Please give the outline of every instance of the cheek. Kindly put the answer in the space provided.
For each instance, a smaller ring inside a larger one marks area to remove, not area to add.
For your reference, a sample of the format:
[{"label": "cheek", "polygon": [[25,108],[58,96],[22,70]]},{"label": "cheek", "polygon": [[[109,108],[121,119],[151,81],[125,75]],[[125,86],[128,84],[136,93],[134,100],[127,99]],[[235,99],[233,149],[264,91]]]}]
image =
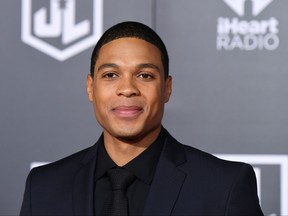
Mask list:
[{"label": "cheek", "polygon": [[101,88],[97,87],[99,88],[94,88],[94,92],[93,97],[94,107],[95,111],[102,111],[103,113],[103,109],[106,107],[110,100],[109,97],[109,91],[110,90]]},{"label": "cheek", "polygon": [[157,109],[156,112],[163,106],[165,97],[164,95],[164,91],[160,88],[153,88],[151,87],[146,93],[147,102],[152,109]]},{"label": "cheek", "polygon": [[[99,98],[97,95],[94,97],[97,97],[97,101],[93,104],[94,106],[94,113],[97,120],[100,125],[104,126],[107,122],[109,118],[108,107],[107,109],[107,104],[103,102],[102,96],[99,95]],[[93,100],[95,101],[95,99]]]},{"label": "cheek", "polygon": [[94,99],[97,103],[101,103],[109,101],[108,97],[111,97],[113,89],[113,87],[104,85],[100,83],[96,83],[94,86]]}]

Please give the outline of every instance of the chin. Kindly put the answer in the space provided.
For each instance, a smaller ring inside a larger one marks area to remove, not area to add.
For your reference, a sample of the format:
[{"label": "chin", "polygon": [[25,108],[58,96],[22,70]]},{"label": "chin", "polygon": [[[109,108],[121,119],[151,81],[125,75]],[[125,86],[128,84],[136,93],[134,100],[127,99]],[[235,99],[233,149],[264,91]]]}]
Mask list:
[{"label": "chin", "polygon": [[114,136],[118,138],[118,139],[130,141],[137,140],[141,137],[142,131],[141,129],[138,129],[134,127],[122,127],[121,130],[115,130],[114,132]]},{"label": "chin", "polygon": [[130,128],[132,129],[124,129],[124,130],[122,129],[117,131],[116,134],[120,137],[124,137],[122,138],[126,137],[129,138],[129,137],[133,138],[131,137],[137,137],[138,133],[139,134],[138,130],[135,130],[135,128]]}]

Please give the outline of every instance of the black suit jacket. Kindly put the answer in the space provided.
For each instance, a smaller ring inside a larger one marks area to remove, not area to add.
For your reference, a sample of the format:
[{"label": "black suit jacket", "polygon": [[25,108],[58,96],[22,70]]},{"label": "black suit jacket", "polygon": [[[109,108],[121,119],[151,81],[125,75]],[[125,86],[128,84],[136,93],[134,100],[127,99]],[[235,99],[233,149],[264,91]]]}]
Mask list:
[{"label": "black suit jacket", "polygon": [[[189,146],[183,145],[178,142],[167,132],[164,145],[147,199],[143,215],[198,215],[263,215],[258,202],[255,174],[251,166],[243,163],[225,161]],[[23,202],[20,215],[93,215],[93,184],[96,154],[98,144],[95,145],[54,163],[33,169],[30,173],[27,179]]]}]

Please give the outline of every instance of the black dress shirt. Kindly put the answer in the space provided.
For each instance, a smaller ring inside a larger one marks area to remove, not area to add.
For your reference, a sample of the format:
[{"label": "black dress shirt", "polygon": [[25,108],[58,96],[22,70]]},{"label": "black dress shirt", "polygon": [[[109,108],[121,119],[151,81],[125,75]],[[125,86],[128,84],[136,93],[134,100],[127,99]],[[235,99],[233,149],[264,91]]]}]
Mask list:
[{"label": "black dress shirt", "polygon": [[[145,204],[148,194],[154,175],[155,171],[161,152],[163,146],[164,138],[165,133],[163,127],[158,137],[155,142],[151,144],[148,148],[135,158],[122,167],[133,173],[136,177],[135,181],[129,186],[127,190],[127,194],[129,205],[129,215],[141,215],[144,209]],[[95,173],[94,181],[95,179],[94,202],[94,215],[101,215],[101,211],[103,207],[105,201],[111,192],[109,179],[106,175],[106,172],[113,167],[117,166],[112,160],[109,156],[105,149],[103,139],[103,135],[101,142],[98,148]]]}]

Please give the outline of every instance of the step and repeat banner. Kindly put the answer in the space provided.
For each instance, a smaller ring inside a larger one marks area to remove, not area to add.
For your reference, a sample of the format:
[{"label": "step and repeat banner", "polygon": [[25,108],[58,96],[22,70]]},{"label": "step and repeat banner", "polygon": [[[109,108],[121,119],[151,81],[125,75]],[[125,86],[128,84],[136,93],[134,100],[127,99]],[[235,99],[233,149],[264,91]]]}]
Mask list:
[{"label": "step and repeat banner", "polygon": [[102,131],[95,119],[92,106],[88,101],[86,93],[86,76],[89,72],[89,63],[92,49],[100,35],[109,27],[121,21],[131,20],[143,22],[156,30],[166,43],[170,57],[170,70],[173,77],[173,92],[171,100],[166,106],[163,124],[179,141],[211,153],[221,158],[250,163],[254,168],[257,177],[258,193],[265,215],[288,215],[288,15],[288,0],[135,0],[0,0],[0,59],[1,63],[0,80],[0,160],[1,177],[0,215],[18,215],[21,203],[27,174],[32,166],[54,161],[94,144]]}]

